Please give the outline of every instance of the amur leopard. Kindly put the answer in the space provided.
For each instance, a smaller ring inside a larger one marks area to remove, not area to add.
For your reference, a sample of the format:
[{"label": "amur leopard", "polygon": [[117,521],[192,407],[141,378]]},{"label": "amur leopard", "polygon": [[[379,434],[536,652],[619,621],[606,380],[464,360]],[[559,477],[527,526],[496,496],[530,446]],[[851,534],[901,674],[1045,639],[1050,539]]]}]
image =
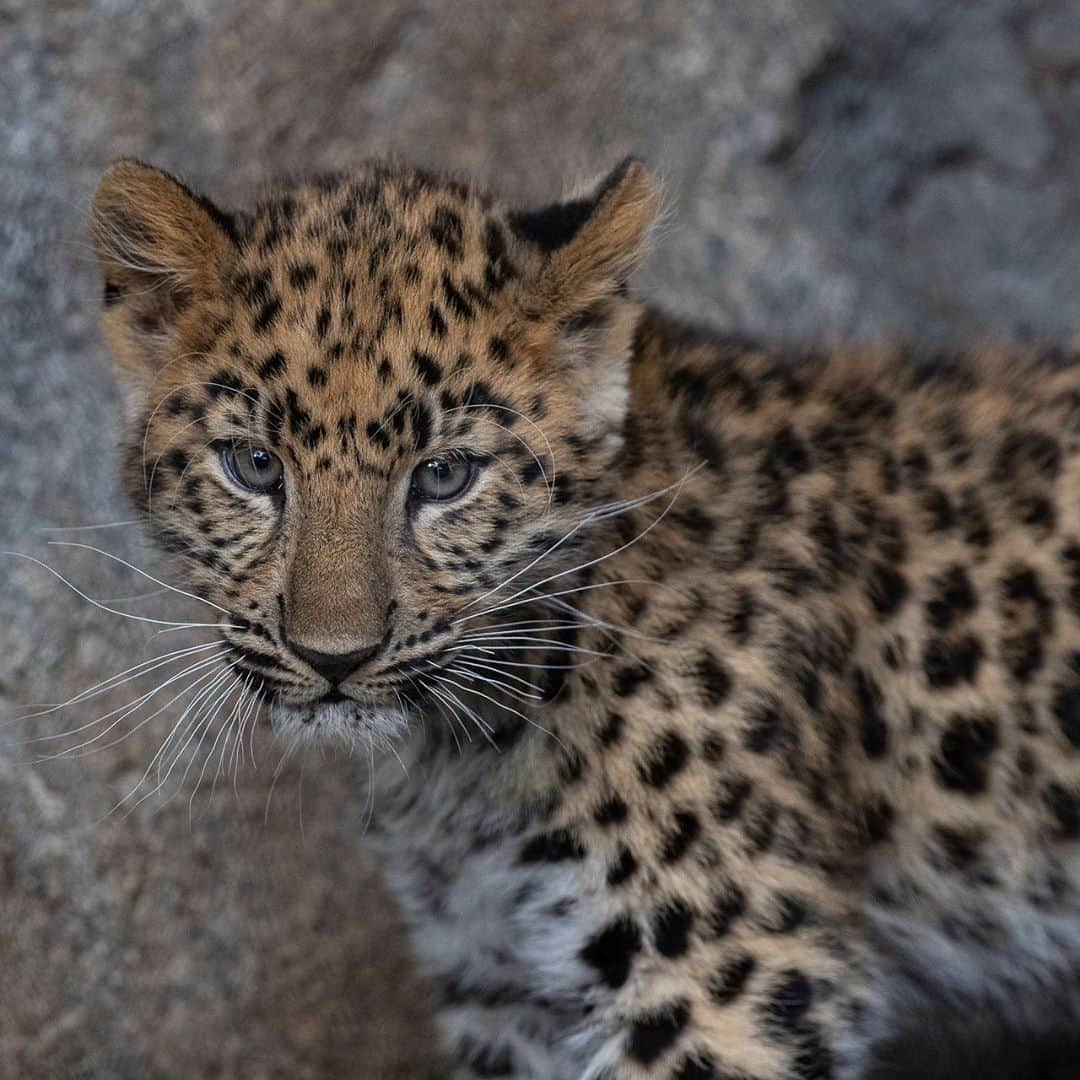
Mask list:
[{"label": "amur leopard", "polygon": [[390,162],[270,188],[249,213],[226,213],[167,174],[129,159],[108,169],[94,199],[95,238],[105,276],[104,330],[128,404],[127,484],[187,588],[218,607],[224,660],[256,687],[281,737],[349,743],[372,755],[374,817],[366,839],[379,853],[439,1005],[438,1024],[461,1068],[479,1076],[776,1080],[865,1077],[874,1047],[946,1006],[973,1016],[998,1007],[1029,1030],[1076,1018],[1080,985],[1080,369],[1066,355],[917,355],[897,349],[797,353],[685,327],[637,301],[627,287],[657,211],[657,186],[641,163],[628,159],[595,187],[542,209],[516,210],[470,184]]}]

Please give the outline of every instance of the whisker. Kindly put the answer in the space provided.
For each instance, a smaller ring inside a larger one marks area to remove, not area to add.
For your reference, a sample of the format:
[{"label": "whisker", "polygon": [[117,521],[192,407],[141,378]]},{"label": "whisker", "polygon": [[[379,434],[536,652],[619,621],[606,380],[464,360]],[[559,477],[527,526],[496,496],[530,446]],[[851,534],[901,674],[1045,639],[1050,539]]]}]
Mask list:
[{"label": "whisker", "polygon": [[[105,737],[122,722],[169,685],[187,676],[214,665],[220,660],[220,656],[213,656],[187,668],[141,696],[133,703],[119,707],[99,718],[70,731],[56,736],[42,736],[30,741],[35,742],[53,738],[66,738],[95,726],[120,713],[105,729],[93,737],[56,753],[38,759],[42,761],[72,755]],[[139,730],[200,682],[204,677],[200,676],[162,706],[140,721],[129,731],[119,738],[97,748],[96,752],[118,745]]]},{"label": "whisker", "polygon": [[464,686],[460,683],[443,675],[429,675],[428,677],[440,682],[448,683],[468,694],[473,694],[486,700],[498,707],[517,716],[550,737],[563,748],[562,740],[553,733],[514,707],[499,701],[487,694],[477,689]]},{"label": "whisker", "polygon": [[[525,595],[523,599],[515,599],[547,582],[566,575],[562,573],[552,576],[544,581],[512,595],[503,603],[496,607],[476,612],[456,622],[461,623],[479,617],[492,614],[527,604],[536,603],[554,598],[582,592],[628,585],[651,585],[664,584],[645,579],[622,579],[588,584],[547,594]],[[576,569],[583,569],[590,563],[585,565]],[[608,555],[618,554],[617,550]]]},{"label": "whisker", "polygon": [[[622,504],[611,504],[607,507],[602,507],[588,513],[559,540],[500,584],[475,597],[461,608],[462,612],[491,595],[501,590],[534,567],[557,549],[583,527],[597,520],[602,520],[649,502],[677,487],[676,497],[687,480],[704,466],[704,462],[687,471],[681,479],[648,495],[626,501]],[[601,558],[607,558],[617,553],[616,550]],[[657,522],[667,513],[666,509]]]},{"label": "whisker", "polygon": [[5,723],[35,719],[100,695],[112,689],[116,689],[124,683],[176,660],[192,654],[214,648],[223,648],[223,642],[213,641],[194,646],[190,646],[159,656],[151,657],[84,690],[63,702],[51,704],[42,707],[32,706],[36,711],[15,718]]},{"label": "whisker", "polygon": [[[560,571],[514,593],[500,605],[454,620],[456,624],[512,606],[512,601],[528,592],[534,591],[541,586],[571,574],[578,573],[614,557],[640,541],[654,528],[661,523],[675,504],[685,482],[692,473],[687,473],[679,483],[674,495],[662,512],[647,526],[630,540],[601,556],[596,557],[574,567]],[[535,565],[536,559],[529,566]]]},{"label": "whisker", "polygon": [[[492,735],[493,729],[482,720],[474,711],[470,709],[451,691],[436,687],[427,686],[428,692],[436,695],[446,703],[460,724],[467,740],[471,742],[471,736],[456,708],[461,707],[475,724],[483,737],[491,746],[498,750],[500,750]],[[458,748],[460,754],[461,750],[459,741]],[[452,725],[450,731],[454,734]]]},{"label": "whisker", "polygon": [[47,542],[49,546],[77,548],[94,552],[122,565],[164,589],[169,591],[203,603],[228,616],[233,617],[233,613],[226,608],[188,591],[169,584],[120,557],[112,553],[91,545],[79,542],[54,540]]},{"label": "whisker", "polygon": [[32,556],[17,551],[0,551],[0,555],[8,555],[31,562],[50,573],[68,587],[77,595],[95,607],[108,613],[136,621],[157,625],[190,628],[202,627],[216,629],[244,629],[236,626],[224,626],[218,623],[185,623],[172,620],[165,620],[131,614],[105,605],[86,594],[61,574],[47,564]]},{"label": "whisker", "polygon": [[[538,700],[543,700],[539,687],[520,676],[492,667],[482,661],[471,659],[461,659],[452,666],[451,670],[461,672],[474,672],[483,671],[492,672],[504,679],[510,679],[534,693],[523,695]],[[488,681],[493,685],[499,686],[512,692],[510,685],[488,676]]]},{"label": "whisker", "polygon": [[112,522],[82,525],[78,526],[39,526],[34,531],[40,533],[66,533],[87,531],[116,528],[145,523],[145,519],[137,518]]}]

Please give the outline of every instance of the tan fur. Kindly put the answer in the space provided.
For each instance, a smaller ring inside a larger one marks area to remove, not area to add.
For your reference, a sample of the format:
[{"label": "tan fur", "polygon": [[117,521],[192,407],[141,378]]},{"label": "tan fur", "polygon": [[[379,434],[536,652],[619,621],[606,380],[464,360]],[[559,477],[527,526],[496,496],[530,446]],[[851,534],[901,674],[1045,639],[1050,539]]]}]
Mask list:
[{"label": "tan fur", "polygon": [[[988,351],[926,359],[899,350],[791,357],[751,343],[690,333],[630,300],[624,290],[657,204],[647,171],[631,161],[583,201],[544,215],[516,215],[480,191],[402,167],[373,164],[347,176],[274,188],[250,215],[219,220],[175,182],[128,163],[107,173],[95,204],[106,278],[114,288],[105,327],[133,400],[129,485],[193,588],[236,615],[224,636],[289,730],[346,736],[362,746],[400,736],[421,780],[383,798],[403,814],[384,840],[423,961],[448,998],[446,1027],[460,1056],[476,1064],[498,1050],[518,1075],[786,1079],[862,1075],[870,1046],[909,1008],[903,962],[940,943],[959,959],[924,975],[967,1003],[1052,985],[1073,1005],[1080,936],[1072,936],[1080,861],[1080,368],[1054,357],[1009,358]],[[222,471],[217,446],[248,439],[282,458],[286,484],[274,496],[239,490]],[[467,451],[482,461],[473,488],[447,505],[417,502],[410,478],[425,459]],[[519,897],[484,984],[475,948],[446,946],[456,932],[467,943],[496,891]],[[291,646],[333,654],[378,649],[338,686],[352,704],[325,704],[331,686]],[[189,295],[156,311],[159,345],[145,349],[146,302],[135,266],[158,268]],[[378,725],[399,693],[426,716],[427,742]],[[514,976],[532,1017],[515,1028],[489,999]],[[571,901],[530,922],[534,896],[566,887]],[[513,695],[515,676],[536,684],[545,702]],[[511,852],[488,887],[477,879],[499,851]],[[460,727],[476,739],[454,753]]]}]

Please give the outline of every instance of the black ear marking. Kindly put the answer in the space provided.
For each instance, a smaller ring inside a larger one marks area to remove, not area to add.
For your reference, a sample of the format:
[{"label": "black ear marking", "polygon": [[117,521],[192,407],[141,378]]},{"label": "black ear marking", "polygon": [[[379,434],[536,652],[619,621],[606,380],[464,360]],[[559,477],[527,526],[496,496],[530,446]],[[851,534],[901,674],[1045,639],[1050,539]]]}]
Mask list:
[{"label": "black ear marking", "polygon": [[555,251],[570,242],[595,211],[606,195],[618,187],[629,171],[638,164],[638,160],[628,156],[614,168],[588,197],[562,202],[553,203],[539,209],[514,212],[509,217],[510,228],[518,238],[535,245],[545,252]]},{"label": "black ear marking", "polygon": [[576,200],[562,203],[554,203],[537,210],[512,213],[509,218],[511,229],[518,238],[533,244],[546,252],[554,251],[569,242],[589,217],[595,205],[594,200]]}]

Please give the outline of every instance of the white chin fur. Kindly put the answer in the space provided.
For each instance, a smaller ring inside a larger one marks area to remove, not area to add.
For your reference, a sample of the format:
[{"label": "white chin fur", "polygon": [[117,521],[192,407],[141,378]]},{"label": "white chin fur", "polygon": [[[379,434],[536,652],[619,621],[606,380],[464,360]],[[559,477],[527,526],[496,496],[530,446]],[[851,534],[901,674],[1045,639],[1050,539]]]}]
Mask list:
[{"label": "white chin fur", "polygon": [[303,706],[295,706],[278,703],[272,704],[269,710],[270,720],[276,733],[290,743],[301,743],[305,741],[334,742],[350,747],[360,745],[366,748],[372,744],[392,740],[403,734],[408,724],[408,714],[396,705],[379,705],[356,702],[319,703]]}]

